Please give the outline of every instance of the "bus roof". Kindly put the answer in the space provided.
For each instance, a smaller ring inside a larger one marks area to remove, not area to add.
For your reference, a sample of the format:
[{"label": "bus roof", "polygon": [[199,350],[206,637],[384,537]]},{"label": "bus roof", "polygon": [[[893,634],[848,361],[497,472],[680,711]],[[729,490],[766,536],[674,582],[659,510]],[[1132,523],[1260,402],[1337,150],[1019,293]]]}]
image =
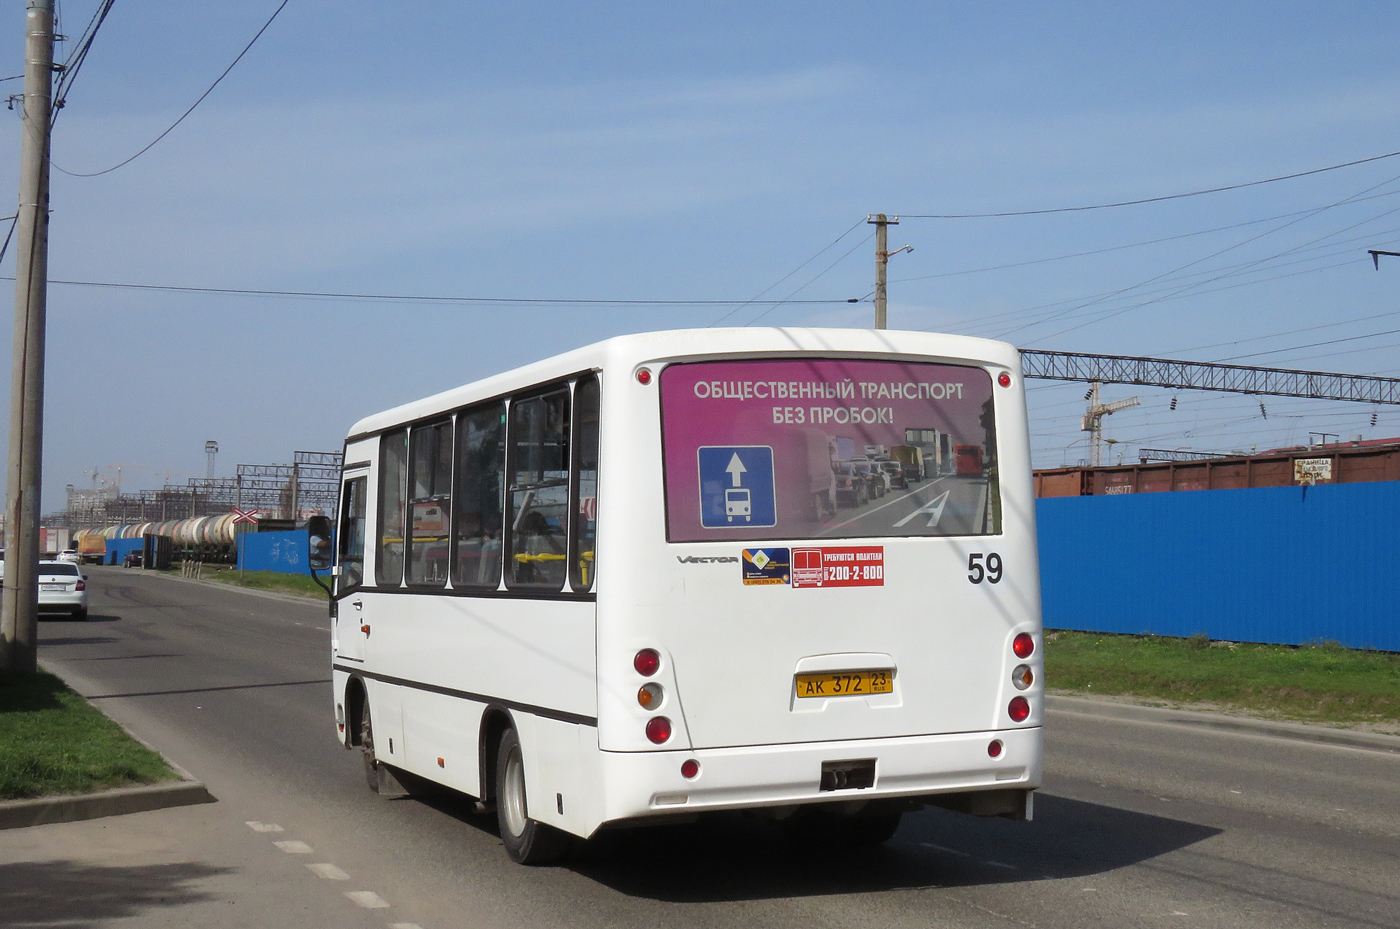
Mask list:
[{"label": "bus roof", "polygon": [[690,356],[741,358],[746,356],[779,357],[786,354],[815,352],[847,357],[873,357],[903,354],[923,356],[932,361],[969,360],[1002,367],[1020,375],[1020,353],[1009,343],[965,336],[901,330],[774,327],[663,330],[615,337],[458,387],[363,418],[350,428],[351,439],[450,411],[465,405],[589,369],[617,367],[629,368],[645,362],[678,360]]}]

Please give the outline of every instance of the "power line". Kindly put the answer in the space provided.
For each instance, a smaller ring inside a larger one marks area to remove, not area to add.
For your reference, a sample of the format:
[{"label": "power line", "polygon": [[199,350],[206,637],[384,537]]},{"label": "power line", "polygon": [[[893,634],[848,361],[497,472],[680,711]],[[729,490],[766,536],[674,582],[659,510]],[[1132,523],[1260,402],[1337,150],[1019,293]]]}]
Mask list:
[{"label": "power line", "polygon": [[[1152,245],[1215,233],[1312,213],[1316,208],[1281,214],[1213,228],[1189,232],[1153,239],[1079,252],[998,265],[958,270],[907,278],[891,280],[890,283],[902,283],[936,279],[1024,267],[1040,264],[1091,256]],[[1400,195],[1399,190],[1362,198],[1356,202]]]},{"label": "power line", "polygon": [[[792,292],[788,297],[777,302],[744,325],[752,325],[779,306],[788,303],[803,303],[808,301],[793,301],[793,297],[827,273],[843,261],[872,238],[875,234],[874,232],[857,242],[854,246],[813,277]],[[838,302],[846,303],[852,301],[846,300]]]},{"label": "power line", "polygon": [[66,96],[82,66],[101,26],[116,0],[103,0],[89,21],[68,59],[62,67],[61,73],[53,92],[54,102],[50,122],[51,128],[65,104]]},{"label": "power line", "polygon": [[55,168],[66,174],[76,177],[94,177],[110,173],[130,163],[154,147],[188,117],[233,69],[270,26],[290,0],[283,0],[277,8],[233,61],[190,107],[166,129],[147,145],[128,158],[104,170],[87,173],[69,171],[51,162]]},{"label": "power line", "polygon": [[1399,156],[1400,151],[1385,154],[1290,174],[1241,183],[1181,193],[1124,201],[1068,207],[1013,211],[954,214],[899,214],[904,218],[954,219],[991,218],[1041,215],[1115,208],[1181,199],[1241,189],[1319,174]]},{"label": "power line", "polygon": [[855,223],[838,237],[777,281],[762,291],[751,300],[731,310],[711,323],[709,327],[715,326],[744,307],[758,300],[764,295],[787,280],[838,243],[864,222],[863,218]]},{"label": "power line", "polygon": [[[215,295],[239,295],[418,303],[477,304],[614,306],[730,306],[741,307],[751,304],[772,304],[793,303],[807,305],[830,305],[847,303],[847,299],[766,300],[599,299],[491,297],[296,291],[166,285],[51,279],[49,284]],[[14,279],[0,276],[4,281]]]}]

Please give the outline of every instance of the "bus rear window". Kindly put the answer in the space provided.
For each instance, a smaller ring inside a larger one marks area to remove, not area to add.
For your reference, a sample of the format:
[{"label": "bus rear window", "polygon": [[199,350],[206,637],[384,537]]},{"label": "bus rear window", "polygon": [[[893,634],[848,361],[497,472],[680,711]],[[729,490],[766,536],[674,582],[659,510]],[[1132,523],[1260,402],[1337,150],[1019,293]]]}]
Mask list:
[{"label": "bus rear window", "polygon": [[660,377],[669,542],[822,538],[981,535],[1001,532],[992,379],[986,370],[969,366],[858,360],[762,360],[669,365]]}]

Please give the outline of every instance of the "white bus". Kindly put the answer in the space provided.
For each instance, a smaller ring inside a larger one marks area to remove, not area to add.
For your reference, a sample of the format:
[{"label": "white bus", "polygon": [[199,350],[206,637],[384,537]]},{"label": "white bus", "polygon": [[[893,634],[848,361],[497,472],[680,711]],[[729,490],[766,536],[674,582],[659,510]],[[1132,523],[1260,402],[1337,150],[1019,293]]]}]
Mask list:
[{"label": "white bus", "polygon": [[[1018,352],[1006,343],[915,332],[772,328],[659,332],[615,338],[368,417],[346,439],[334,585],[334,714],[341,742],[363,749],[370,786],[389,793],[420,777],[474,796],[496,810],[505,847],[516,862],[547,862],[600,829],[723,810],[753,810],[805,835],[830,834],[852,844],[890,838],[903,812],[929,805],[1027,820],[1041,779],[1043,688],[1039,579],[1026,417]],[[880,450],[905,445],[908,429],[934,430],[981,454],[977,472],[915,474],[891,487]]]}]

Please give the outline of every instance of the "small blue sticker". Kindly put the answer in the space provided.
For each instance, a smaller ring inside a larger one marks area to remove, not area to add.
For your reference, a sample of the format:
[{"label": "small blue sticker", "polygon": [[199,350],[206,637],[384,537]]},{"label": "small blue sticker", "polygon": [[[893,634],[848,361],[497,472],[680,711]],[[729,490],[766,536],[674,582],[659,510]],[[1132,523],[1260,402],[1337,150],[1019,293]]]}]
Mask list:
[{"label": "small blue sticker", "polygon": [[742,550],[741,567],[743,583],[747,585],[786,585],[790,583],[791,565],[790,550],[786,548],[767,548],[767,549]]}]

